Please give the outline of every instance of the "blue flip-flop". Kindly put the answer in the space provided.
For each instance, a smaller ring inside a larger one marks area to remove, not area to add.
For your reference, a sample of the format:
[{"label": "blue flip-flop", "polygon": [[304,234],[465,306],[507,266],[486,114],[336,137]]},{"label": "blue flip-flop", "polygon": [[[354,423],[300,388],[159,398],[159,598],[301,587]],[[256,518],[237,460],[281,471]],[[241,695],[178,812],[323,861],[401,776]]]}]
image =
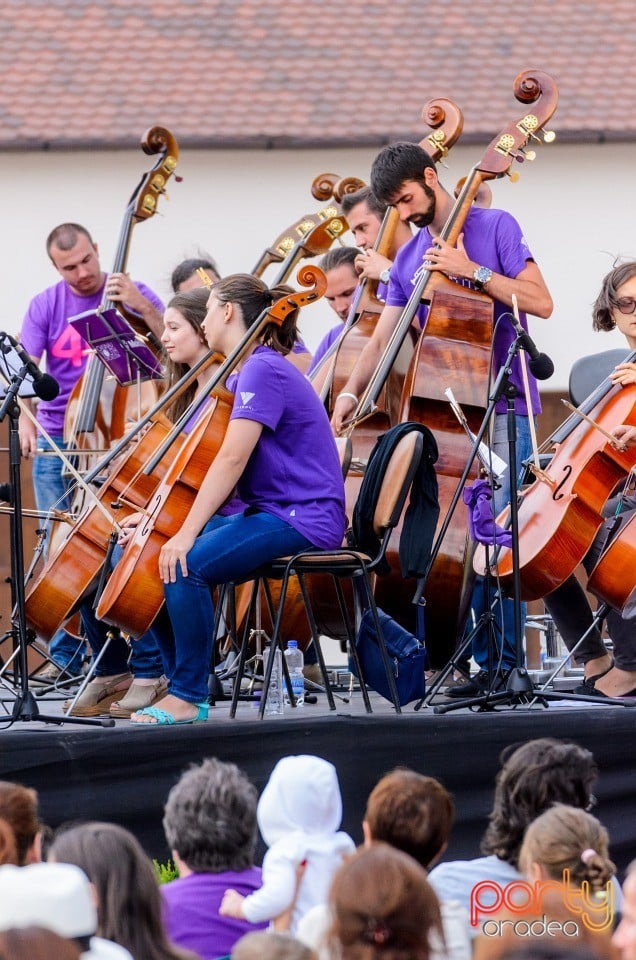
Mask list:
[{"label": "blue flip-flop", "polygon": [[190,724],[207,721],[208,717],[208,703],[196,703],[197,712],[194,717],[182,720],[176,720],[174,716],[170,712],[155,706],[151,706],[135,711],[135,715],[145,715],[153,717],[157,722],[154,724],[149,724],[144,726],[178,725]]}]

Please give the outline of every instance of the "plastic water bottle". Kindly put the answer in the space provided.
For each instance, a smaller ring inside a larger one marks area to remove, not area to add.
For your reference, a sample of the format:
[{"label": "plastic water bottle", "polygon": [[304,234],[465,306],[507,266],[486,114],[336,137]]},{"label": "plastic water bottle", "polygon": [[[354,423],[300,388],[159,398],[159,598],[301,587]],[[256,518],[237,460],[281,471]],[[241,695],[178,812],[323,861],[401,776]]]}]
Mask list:
[{"label": "plastic water bottle", "polygon": [[[296,640],[290,640],[284,653],[289,674],[293,693],[296,701],[296,705],[300,707],[304,704],[304,677],[303,673],[304,659],[302,651],[298,648],[298,644]],[[285,704],[290,705],[289,699],[285,685],[284,690]]]},{"label": "plastic water bottle", "polygon": [[[276,715],[284,713],[284,706],[282,692],[283,684],[282,655],[280,649],[277,648],[274,655],[274,659],[264,712],[269,715]],[[264,670],[267,670],[267,663],[271,652],[268,646],[264,651]]]}]

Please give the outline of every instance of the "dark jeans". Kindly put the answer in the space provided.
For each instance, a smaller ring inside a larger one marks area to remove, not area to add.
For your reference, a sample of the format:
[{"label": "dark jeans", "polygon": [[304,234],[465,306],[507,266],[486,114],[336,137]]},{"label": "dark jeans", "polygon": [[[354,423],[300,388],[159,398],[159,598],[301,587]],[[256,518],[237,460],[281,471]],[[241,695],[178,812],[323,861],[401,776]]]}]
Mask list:
[{"label": "dark jeans", "polygon": [[[544,598],[544,603],[567,647],[570,651],[593,624],[593,615],[586,593],[573,574],[560,587]],[[615,663],[618,668],[628,671],[636,671],[636,618],[623,619],[618,611],[611,608],[606,618],[608,633],[613,642]],[[617,517],[607,519],[599,531],[583,561],[583,565],[589,574],[609,541],[631,516],[636,508],[629,500],[629,508]],[[599,628],[594,627],[577,650],[574,659],[583,665],[588,661],[605,655],[606,651]]]}]

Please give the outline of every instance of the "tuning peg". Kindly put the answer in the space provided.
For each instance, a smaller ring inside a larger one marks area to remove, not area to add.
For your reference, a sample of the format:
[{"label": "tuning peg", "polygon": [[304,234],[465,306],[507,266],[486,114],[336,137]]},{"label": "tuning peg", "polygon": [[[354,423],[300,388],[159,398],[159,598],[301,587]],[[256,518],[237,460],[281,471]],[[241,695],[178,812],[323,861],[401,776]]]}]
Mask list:
[{"label": "tuning peg", "polygon": [[520,174],[515,171],[506,171],[506,175],[508,176],[512,183],[514,183],[518,182],[520,178]]},{"label": "tuning peg", "polygon": [[528,150],[521,148],[519,152],[521,153],[523,157],[526,161],[531,162],[536,159],[536,152],[533,150]]},{"label": "tuning peg", "polygon": [[544,142],[549,144],[553,142],[556,138],[556,133],[553,131],[544,131],[543,136]]}]

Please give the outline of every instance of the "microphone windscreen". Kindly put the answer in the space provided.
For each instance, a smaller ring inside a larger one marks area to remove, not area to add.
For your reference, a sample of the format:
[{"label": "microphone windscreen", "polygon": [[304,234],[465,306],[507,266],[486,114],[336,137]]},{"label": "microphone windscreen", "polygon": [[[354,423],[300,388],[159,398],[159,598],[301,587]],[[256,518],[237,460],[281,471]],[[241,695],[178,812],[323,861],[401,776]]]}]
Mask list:
[{"label": "microphone windscreen", "polygon": [[531,372],[537,380],[547,380],[554,374],[554,364],[550,357],[543,353],[539,353],[537,357],[529,360],[528,365]]},{"label": "microphone windscreen", "polygon": [[60,391],[60,387],[58,381],[49,374],[42,374],[42,376],[33,380],[33,389],[36,395],[42,400],[47,401],[55,399],[58,395]]}]

